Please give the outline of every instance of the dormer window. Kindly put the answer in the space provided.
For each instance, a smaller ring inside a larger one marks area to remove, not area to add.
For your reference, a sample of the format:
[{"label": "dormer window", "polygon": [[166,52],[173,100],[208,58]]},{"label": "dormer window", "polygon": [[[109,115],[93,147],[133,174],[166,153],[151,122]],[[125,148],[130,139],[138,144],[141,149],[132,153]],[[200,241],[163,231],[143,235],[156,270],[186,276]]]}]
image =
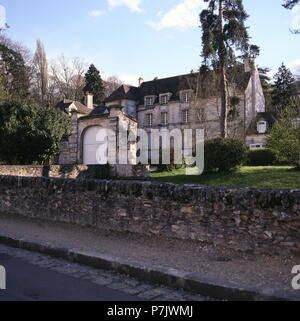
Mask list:
[{"label": "dormer window", "polygon": [[150,97],[145,97],[145,103],[146,107],[149,107],[154,105],[154,97],[152,96],[148,96]]},{"label": "dormer window", "polygon": [[160,95],[160,104],[163,105],[167,105],[168,104],[169,96],[166,94],[162,94],[164,95]]},{"label": "dormer window", "polygon": [[257,125],[257,130],[259,134],[265,134],[267,131],[267,122],[265,121],[259,121]]},{"label": "dormer window", "polygon": [[180,98],[181,102],[184,103],[188,103],[190,100],[190,95],[189,91],[183,91],[182,93],[181,91]]}]

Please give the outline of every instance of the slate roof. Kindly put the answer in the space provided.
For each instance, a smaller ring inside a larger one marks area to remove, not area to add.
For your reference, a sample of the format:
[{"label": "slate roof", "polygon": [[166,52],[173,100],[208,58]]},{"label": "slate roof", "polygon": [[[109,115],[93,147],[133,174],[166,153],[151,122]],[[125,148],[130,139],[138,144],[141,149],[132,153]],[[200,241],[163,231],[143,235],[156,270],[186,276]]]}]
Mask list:
[{"label": "slate roof", "polygon": [[57,108],[64,112],[68,113],[68,109],[73,103],[77,109],[77,113],[78,112],[82,114],[89,114],[91,111],[91,109],[90,109],[81,103],[81,102],[65,99],[64,100],[60,102],[56,105],[56,109]]},{"label": "slate roof", "polygon": [[[197,72],[178,76],[160,79],[156,79],[151,81],[143,82],[140,87],[138,87],[123,85],[110,95],[104,102],[106,103],[126,99],[137,101],[140,104],[144,104],[144,97],[154,95],[156,96],[156,102],[158,102],[159,94],[167,93],[171,93],[170,101],[178,101],[179,99],[180,91],[192,89],[196,91],[198,85],[198,94],[199,98],[213,97],[218,95],[218,82],[219,80],[215,72],[211,71],[204,73]],[[227,75],[229,83],[234,83],[239,90],[244,93],[249,83],[251,76],[251,72],[245,72],[242,64],[238,69],[232,70],[234,69],[229,70]]]},{"label": "slate roof", "polygon": [[175,101],[179,100],[180,91],[185,90],[193,89],[197,86],[198,73],[194,73],[192,74],[182,75],[174,77],[159,79],[142,83],[139,89],[140,97],[139,101],[142,105],[144,102],[144,97],[146,96],[153,95],[157,96],[157,101],[159,98],[159,94],[171,93],[170,101]]},{"label": "slate roof", "polygon": [[104,102],[111,102],[125,99],[132,100],[139,100],[139,90],[137,87],[125,85],[123,85],[120,87],[115,91],[107,98],[106,98]]},{"label": "slate roof", "polygon": [[66,99],[57,104],[57,108],[66,113],[68,113],[68,109],[73,103],[76,107],[78,112],[85,115],[85,117],[88,117],[109,115],[109,109],[103,105],[99,106],[94,105],[94,109],[89,109],[88,107],[77,101],[70,100]]},{"label": "slate roof", "polygon": [[90,116],[97,115],[105,115],[105,114],[109,115],[109,109],[107,107],[103,106],[98,106],[94,108],[89,114]]}]

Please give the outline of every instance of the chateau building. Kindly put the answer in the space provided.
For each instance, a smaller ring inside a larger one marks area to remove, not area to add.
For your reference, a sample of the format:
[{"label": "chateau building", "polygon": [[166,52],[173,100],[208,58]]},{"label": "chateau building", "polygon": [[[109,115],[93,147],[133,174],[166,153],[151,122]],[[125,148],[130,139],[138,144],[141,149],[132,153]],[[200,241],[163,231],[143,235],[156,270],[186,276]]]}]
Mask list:
[{"label": "chateau building", "polygon": [[[117,132],[120,127],[130,130],[142,128],[150,133],[152,129],[204,129],[206,140],[220,136],[220,97],[218,89],[218,78],[214,72],[192,72],[188,74],[162,79],[156,79],[144,82],[140,79],[139,87],[123,85],[110,95],[104,102],[104,106],[94,106],[92,96],[87,94],[86,105],[66,99],[57,106],[70,115],[72,122],[72,133],[70,137],[61,143],[60,164],[97,164],[96,155],[97,146],[96,133],[101,128],[111,129]],[[248,61],[245,65],[228,71],[228,92],[229,100],[228,123],[228,132],[229,136],[243,139],[249,146],[253,143],[264,144],[268,123],[265,111],[265,100],[258,70],[254,61]],[[247,137],[249,128],[253,128],[253,123],[257,123],[257,128],[251,132],[252,137]],[[130,143],[129,149],[135,154],[137,147]]]}]

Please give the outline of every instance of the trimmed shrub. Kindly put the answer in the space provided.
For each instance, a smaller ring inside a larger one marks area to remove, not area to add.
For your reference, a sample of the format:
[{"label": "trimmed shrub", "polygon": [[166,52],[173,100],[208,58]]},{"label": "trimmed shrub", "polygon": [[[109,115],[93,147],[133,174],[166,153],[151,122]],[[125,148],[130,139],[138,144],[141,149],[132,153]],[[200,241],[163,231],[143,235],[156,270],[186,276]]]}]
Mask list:
[{"label": "trimmed shrub", "polygon": [[222,138],[218,138],[205,142],[205,155],[204,159],[205,167],[205,171],[212,171],[227,172],[232,170],[242,165],[245,159],[246,153],[246,148],[245,144],[241,141],[237,139],[229,138],[224,139]]},{"label": "trimmed shrub", "polygon": [[272,150],[268,149],[257,149],[253,150],[249,150],[247,153],[246,165],[251,166],[267,166],[274,165],[276,162],[276,156],[274,152]]}]

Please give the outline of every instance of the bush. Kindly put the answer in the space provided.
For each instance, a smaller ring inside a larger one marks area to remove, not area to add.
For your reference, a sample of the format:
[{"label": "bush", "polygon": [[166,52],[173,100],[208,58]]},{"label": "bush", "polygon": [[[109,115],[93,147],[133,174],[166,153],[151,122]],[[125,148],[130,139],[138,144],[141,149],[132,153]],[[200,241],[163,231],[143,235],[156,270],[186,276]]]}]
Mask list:
[{"label": "bush", "polygon": [[50,159],[59,153],[59,144],[62,138],[70,133],[70,119],[60,111],[49,107],[41,107],[30,101],[10,99],[0,99],[0,161],[9,164],[20,164],[24,165],[31,164],[40,164]]},{"label": "bush", "polygon": [[169,172],[183,168],[184,168],[184,165],[170,164],[160,164],[158,165],[157,166],[157,171],[160,172]]},{"label": "bush", "polygon": [[273,127],[268,138],[267,145],[274,153],[278,162],[296,166],[299,170],[300,166],[300,128],[299,124],[295,121],[293,117],[285,117],[287,118],[280,119]]},{"label": "bush", "polygon": [[[159,156],[159,164],[154,164],[152,165],[157,166],[157,171],[160,172],[165,172],[165,171],[169,172],[175,170],[181,169],[186,167],[183,160],[183,164],[175,164],[174,157],[174,149],[172,148],[170,148],[170,164],[162,164],[162,153],[163,151],[160,147]],[[149,164],[151,164],[151,160],[149,160]]]},{"label": "bush", "polygon": [[227,172],[232,170],[242,165],[246,155],[246,147],[243,142],[237,139],[229,138],[224,139],[222,138],[218,138],[216,139],[210,140],[205,143],[205,171],[212,171]]},{"label": "bush", "polygon": [[267,166],[274,165],[276,162],[276,156],[274,152],[272,150],[268,149],[257,149],[253,150],[249,150],[247,153],[246,165],[251,166]]}]

